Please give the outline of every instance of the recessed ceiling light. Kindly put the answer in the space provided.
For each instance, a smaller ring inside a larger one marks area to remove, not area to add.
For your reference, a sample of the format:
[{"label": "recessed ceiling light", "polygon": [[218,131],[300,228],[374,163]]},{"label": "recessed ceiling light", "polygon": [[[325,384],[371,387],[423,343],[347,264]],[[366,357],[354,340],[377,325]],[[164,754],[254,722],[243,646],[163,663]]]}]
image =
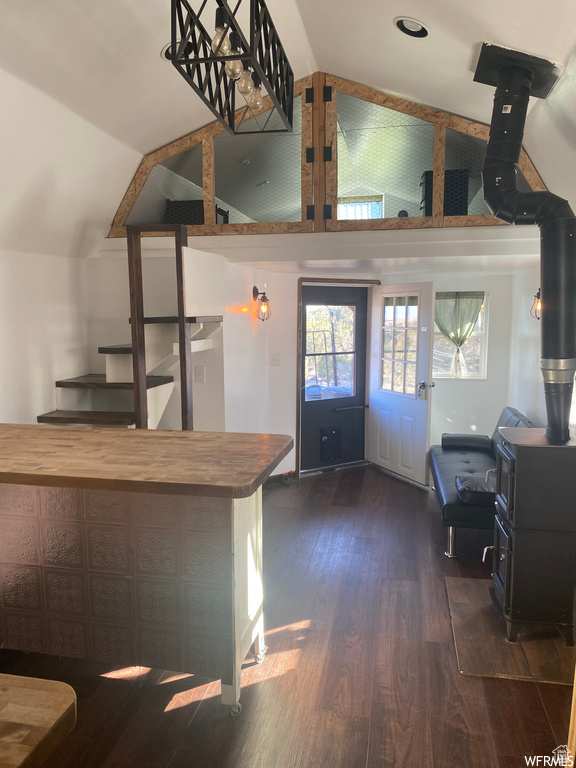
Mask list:
[{"label": "recessed ceiling light", "polygon": [[396,17],[393,22],[398,29],[407,35],[414,37],[422,38],[428,36],[428,30],[422,22],[416,19],[408,17]]}]

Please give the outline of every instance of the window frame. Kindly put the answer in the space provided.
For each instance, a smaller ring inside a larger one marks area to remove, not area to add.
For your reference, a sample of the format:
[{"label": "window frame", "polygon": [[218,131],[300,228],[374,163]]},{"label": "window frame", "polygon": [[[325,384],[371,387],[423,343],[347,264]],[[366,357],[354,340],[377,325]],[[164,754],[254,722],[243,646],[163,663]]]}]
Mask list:
[{"label": "window frame", "polygon": [[[449,372],[438,371],[434,369],[434,353],[436,341],[445,338],[440,331],[434,319],[433,338],[432,365],[432,376],[436,379],[442,379],[458,381],[478,381],[487,379],[488,359],[489,325],[490,303],[490,297],[489,292],[484,291],[483,312],[483,331],[474,331],[462,347],[464,348],[469,341],[473,339],[480,339],[479,349],[480,365],[478,374],[467,375],[458,377]],[[466,293],[466,291],[461,291],[461,293]]]}]

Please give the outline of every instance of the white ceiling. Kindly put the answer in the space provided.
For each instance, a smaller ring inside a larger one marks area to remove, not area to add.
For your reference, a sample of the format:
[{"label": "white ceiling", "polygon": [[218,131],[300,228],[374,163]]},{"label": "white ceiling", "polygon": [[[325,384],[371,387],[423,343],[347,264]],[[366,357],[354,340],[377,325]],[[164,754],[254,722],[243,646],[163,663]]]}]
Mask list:
[{"label": "white ceiling", "polygon": [[[490,123],[493,88],[472,81],[480,46],[484,41],[521,50],[565,64],[569,67],[546,102],[534,100],[526,127],[525,146],[551,190],[576,202],[576,174],[572,170],[576,156],[576,66],[571,59],[576,48],[573,0],[473,0],[444,0],[433,4],[426,0],[268,0],[268,5],[297,79],[321,70],[482,122]],[[213,120],[213,116],[160,52],[170,39],[170,0],[99,0],[90,4],[73,0],[0,0],[0,66],[46,93],[126,145],[145,154]],[[409,38],[398,31],[392,21],[397,16],[417,17],[431,32],[425,39]],[[226,250],[234,244],[240,262],[247,249],[234,239],[216,238],[212,244]],[[327,250],[316,238],[307,265],[321,263]],[[506,246],[519,237],[529,243],[529,258],[533,258],[533,237],[513,230]],[[370,235],[381,250],[382,242],[396,243],[390,232]],[[504,228],[497,228],[494,239],[501,244]],[[411,236],[400,232],[398,242],[409,242]],[[303,264],[293,252],[290,261]],[[260,261],[280,261],[263,256]]]},{"label": "white ceiling", "polygon": [[[318,70],[327,72],[483,122],[490,122],[492,89],[471,80],[482,41],[524,50],[566,64],[576,43],[573,0],[554,0],[545,4],[538,0],[477,0],[470,2],[451,0],[431,4],[426,0],[312,0],[268,0],[268,5],[297,79]],[[91,4],[70,0],[0,0],[0,67],[29,82],[129,146],[145,154],[213,120],[212,115],[160,52],[170,39],[170,0],[100,0]],[[430,29],[426,39],[409,38],[398,31],[392,21],[397,16],[417,17]]]}]

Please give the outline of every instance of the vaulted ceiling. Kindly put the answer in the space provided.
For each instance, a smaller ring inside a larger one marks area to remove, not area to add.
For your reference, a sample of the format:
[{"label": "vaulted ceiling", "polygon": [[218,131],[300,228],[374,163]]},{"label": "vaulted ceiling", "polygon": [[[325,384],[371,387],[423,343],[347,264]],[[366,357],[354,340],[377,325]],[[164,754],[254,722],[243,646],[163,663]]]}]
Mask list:
[{"label": "vaulted ceiling", "polygon": [[[526,127],[525,146],[549,188],[576,203],[576,72],[573,56],[576,44],[573,0],[555,0],[545,3],[535,0],[477,0],[473,2],[450,0],[432,4],[423,0],[266,0],[297,79],[319,70],[488,124],[491,117],[493,88],[472,81],[482,41],[518,49],[560,62],[568,68],[546,101],[533,99]],[[70,0],[0,0],[0,67],[30,83],[125,144],[145,154],[212,121],[214,117],[160,53],[170,39],[170,0],[100,0],[91,4]],[[398,16],[416,17],[428,27],[429,36],[421,39],[404,36],[392,22]]]}]

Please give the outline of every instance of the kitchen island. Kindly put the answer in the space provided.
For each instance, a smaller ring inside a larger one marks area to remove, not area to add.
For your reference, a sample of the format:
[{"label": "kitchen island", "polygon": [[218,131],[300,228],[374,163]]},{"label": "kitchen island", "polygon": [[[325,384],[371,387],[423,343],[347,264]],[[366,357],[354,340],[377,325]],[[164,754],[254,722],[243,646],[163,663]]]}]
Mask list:
[{"label": "kitchen island", "polygon": [[222,680],[222,702],[231,705],[234,715],[240,711],[240,668],[251,647],[258,658],[263,656],[262,527],[261,485],[292,447],[292,437],[280,435],[0,424],[0,638],[2,647],[100,661],[115,666],[137,665],[205,675]]}]

